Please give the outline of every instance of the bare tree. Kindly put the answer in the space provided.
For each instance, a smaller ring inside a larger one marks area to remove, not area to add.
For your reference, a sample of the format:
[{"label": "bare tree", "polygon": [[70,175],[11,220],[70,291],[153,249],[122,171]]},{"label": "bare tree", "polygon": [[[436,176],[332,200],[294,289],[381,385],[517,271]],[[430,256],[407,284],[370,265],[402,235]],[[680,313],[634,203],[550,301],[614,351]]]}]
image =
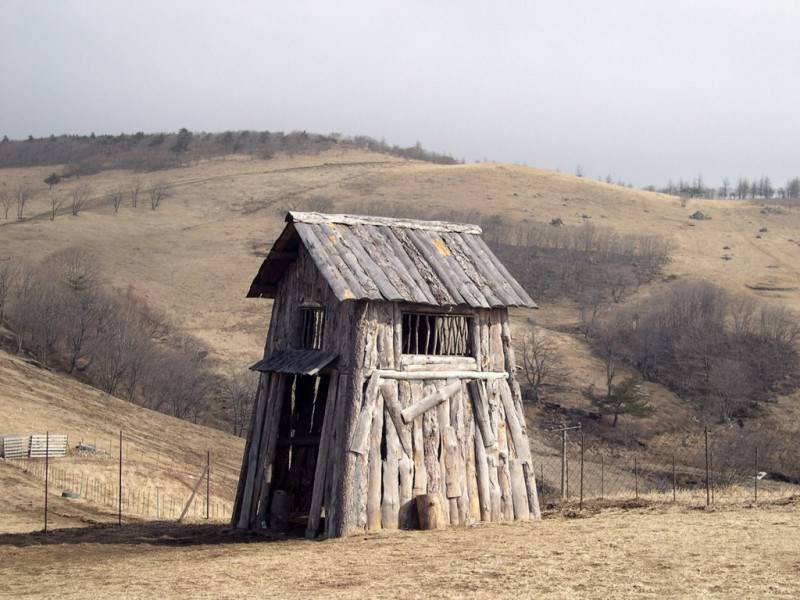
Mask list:
[{"label": "bare tree", "polygon": [[0,326],[4,322],[5,310],[13,287],[16,279],[19,273],[19,266],[12,257],[0,259]]},{"label": "bare tree", "polygon": [[529,390],[532,392],[533,400],[538,401],[543,387],[558,384],[563,378],[562,360],[555,343],[532,328],[530,331],[522,336],[519,343],[521,350],[521,369]]},{"label": "bare tree", "polygon": [[124,193],[121,188],[117,188],[110,193],[110,197],[115,214],[118,213],[120,207],[122,203],[124,197]]},{"label": "bare tree", "polygon": [[27,203],[32,195],[31,189],[27,185],[21,184],[16,188],[15,197],[17,208],[17,220],[21,221],[24,217],[24,210]]},{"label": "bare tree", "polygon": [[80,212],[84,208],[86,203],[91,195],[92,189],[90,185],[86,183],[82,183],[73,188],[70,193],[71,203],[71,211],[73,216],[78,216]]},{"label": "bare tree", "polygon": [[169,195],[170,189],[169,185],[163,181],[158,181],[153,184],[149,191],[150,197],[150,204],[151,210],[156,210],[160,205],[163,199]]},{"label": "bare tree", "polygon": [[8,214],[12,205],[13,201],[12,196],[4,185],[0,190],[0,212],[2,212],[4,221],[8,218]]},{"label": "bare tree", "polygon": [[12,325],[17,334],[19,353],[26,346],[42,364],[47,364],[50,354],[58,337],[59,332],[61,303],[56,283],[40,269],[32,269],[27,272],[23,271],[23,276],[16,288]]},{"label": "bare tree", "polygon": [[238,370],[232,372],[223,384],[224,402],[223,406],[230,415],[232,427],[232,433],[237,436],[242,436],[245,432],[248,425],[248,418],[256,393],[258,385],[258,376],[249,370]]},{"label": "bare tree", "polygon": [[140,179],[136,178],[131,181],[129,188],[129,191],[131,199],[131,207],[136,208],[138,204],[138,200],[142,187],[142,183]]},{"label": "bare tree", "polygon": [[63,198],[58,194],[51,191],[49,196],[50,200],[50,220],[54,221],[57,214],[63,203]]}]

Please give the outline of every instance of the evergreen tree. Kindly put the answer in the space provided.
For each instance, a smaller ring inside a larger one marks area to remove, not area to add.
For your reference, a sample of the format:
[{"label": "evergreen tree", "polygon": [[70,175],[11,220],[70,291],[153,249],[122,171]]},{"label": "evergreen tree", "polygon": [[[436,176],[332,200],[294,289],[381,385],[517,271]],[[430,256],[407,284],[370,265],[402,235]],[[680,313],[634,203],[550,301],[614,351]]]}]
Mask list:
[{"label": "evergreen tree", "polygon": [[588,399],[592,406],[602,415],[613,415],[612,427],[616,426],[620,415],[628,415],[641,418],[651,415],[654,410],[642,388],[642,380],[636,377],[630,377],[617,384],[609,384],[605,393],[597,393],[592,385],[583,391],[584,396]]}]

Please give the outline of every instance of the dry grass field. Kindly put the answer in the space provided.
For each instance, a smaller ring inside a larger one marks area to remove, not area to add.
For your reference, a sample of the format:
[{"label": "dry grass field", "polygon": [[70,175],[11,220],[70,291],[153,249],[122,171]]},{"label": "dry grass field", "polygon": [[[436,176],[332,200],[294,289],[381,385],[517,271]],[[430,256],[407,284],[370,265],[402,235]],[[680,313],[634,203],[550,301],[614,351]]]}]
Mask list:
[{"label": "dry grass field", "polygon": [[800,591],[800,505],[796,499],[780,504],[710,510],[645,503],[590,508],[579,516],[571,512],[549,515],[541,522],[483,526],[434,532],[388,533],[321,542],[274,540],[228,533],[220,526],[197,525],[179,528],[166,523],[56,531],[50,534],[0,535],[0,579],[7,597],[84,598],[273,598],[711,598],[797,598]]},{"label": "dry grass field", "polygon": [[[52,192],[66,197],[72,186],[91,184],[95,199],[77,218],[69,215],[68,202],[53,222],[49,221],[49,192],[42,180],[54,168],[0,169],[0,184],[12,189],[22,180],[38,189],[25,214],[39,216],[20,223],[0,220],[0,257],[17,254],[34,260],[63,247],[81,245],[97,252],[110,282],[121,287],[132,286],[181,325],[208,343],[219,362],[227,367],[253,363],[261,353],[270,303],[243,298],[265,251],[280,230],[286,209],[312,207],[316,198],[326,198],[331,210],[359,211],[382,204],[499,214],[511,220],[547,222],[555,216],[572,225],[586,222],[624,232],[661,234],[673,242],[674,250],[669,275],[702,277],[736,291],[744,291],[800,309],[800,210],[787,210],[783,215],[761,214],[759,206],[748,202],[693,200],[684,208],[676,198],[527,167],[489,163],[442,166],[364,152],[336,150],[313,156],[280,157],[267,161],[241,158],[215,159],[189,167],[146,174],[112,171],[59,184]],[[116,188],[126,189],[135,178],[146,184],[163,180],[172,185],[172,193],[157,211],[150,210],[145,193],[136,209],[124,204],[116,216],[109,201],[100,197]],[[574,312],[545,306],[535,317],[544,324],[555,324],[574,318]],[[706,221],[690,221],[687,216],[698,209],[713,217]],[[747,284],[768,289],[759,291],[748,290]]]},{"label": "dry grass field", "polygon": [[[51,525],[58,527],[76,527],[116,520],[115,503],[109,498],[108,504],[78,500],[66,500],[58,497],[64,489],[75,489],[83,483],[84,487],[103,487],[110,497],[116,489],[118,480],[118,434],[123,429],[123,496],[128,502],[130,493],[138,493],[138,504],[125,510],[126,518],[141,518],[143,498],[148,497],[148,514],[154,515],[156,494],[174,503],[185,502],[206,461],[206,452],[211,450],[213,459],[211,500],[219,517],[223,506],[230,506],[238,474],[244,440],[215,429],[199,426],[142,408],[110,396],[67,377],[38,367],[0,350],[0,431],[6,433],[42,433],[46,431],[68,435],[70,448],[82,441],[97,445],[103,451],[95,455],[79,455],[71,451],[63,458],[56,458],[51,461],[52,474],[64,473],[72,479],[61,486],[55,480],[51,488]],[[42,526],[43,481],[24,471],[27,466],[24,461],[5,461],[0,459],[0,487],[5,496],[0,504],[0,532],[17,532],[39,530]]]},{"label": "dry grass field", "polygon": [[[42,481],[19,467],[0,462],[0,597],[237,598],[497,597],[608,598],[672,596],[749,598],[800,597],[800,503],[790,490],[764,487],[764,502],[752,509],[747,494],[731,493],[714,511],[701,510],[702,497],[682,496],[677,507],[649,494],[638,503],[621,502],[547,515],[543,522],[449,530],[435,533],[399,532],[314,543],[297,540],[270,540],[227,533],[220,523],[178,526],[126,514],[124,528],[113,527],[113,507],[51,495],[51,534],[30,533],[41,528]],[[25,180],[38,190],[22,222],[0,220],[0,258],[13,255],[35,260],[61,248],[78,245],[96,252],[110,285],[133,288],[166,313],[174,324],[206,341],[220,371],[247,366],[261,356],[271,303],[243,297],[289,208],[361,211],[375,203],[498,214],[512,220],[546,222],[557,216],[572,226],[586,222],[628,233],[660,233],[673,243],[673,258],[665,273],[671,278],[700,277],[730,289],[800,309],[800,209],[767,215],[751,202],[693,200],[684,208],[676,198],[530,168],[490,163],[442,166],[357,151],[333,151],[314,156],[280,156],[269,161],[232,157],[156,173],[106,172],[57,185],[53,192],[65,196],[74,185],[90,183],[94,198],[76,218],[66,209],[50,221],[48,190],[42,181],[54,168],[0,169],[0,184],[11,188]],[[211,449],[214,466],[213,503],[231,503],[244,441],[228,434],[141,409],[0,350],[0,433],[68,433],[71,447],[81,439],[109,450],[105,456],[68,456],[53,465],[112,487],[116,479],[116,435],[125,430],[125,487],[186,499]],[[558,402],[585,405],[579,389],[602,380],[602,366],[582,339],[564,331],[578,319],[574,306],[545,304],[538,312],[514,311],[512,325],[519,331],[533,317],[542,334],[554,340],[570,370]],[[102,195],[135,181],[168,181],[173,191],[158,210],[151,210],[145,194],[136,209],[124,204],[117,215]],[[685,403],[661,386],[647,384],[658,412],[638,425],[666,436],[692,416]],[[764,427],[800,431],[798,402],[774,404],[760,420]],[[558,454],[535,435],[531,449],[552,473],[558,471]],[[699,209],[712,219],[692,222],[687,216]]]}]

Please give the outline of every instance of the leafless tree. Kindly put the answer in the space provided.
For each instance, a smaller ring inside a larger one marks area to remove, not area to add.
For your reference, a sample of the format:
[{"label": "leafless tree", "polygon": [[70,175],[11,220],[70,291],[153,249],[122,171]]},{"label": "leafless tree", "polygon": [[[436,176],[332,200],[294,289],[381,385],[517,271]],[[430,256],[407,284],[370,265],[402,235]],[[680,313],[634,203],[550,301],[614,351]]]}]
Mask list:
[{"label": "leafless tree", "polygon": [[151,210],[155,210],[159,208],[163,199],[169,195],[170,189],[169,185],[163,181],[158,181],[153,184],[149,191],[150,197],[150,204]]},{"label": "leafless tree", "polygon": [[126,318],[125,313],[115,309],[109,318],[105,320],[103,328],[98,339],[97,349],[89,371],[91,378],[101,390],[113,395],[118,393],[123,383],[131,362],[143,345],[147,343],[146,339],[136,327],[135,322]]},{"label": "leafless tree", "polygon": [[61,303],[56,283],[40,269],[33,269],[23,273],[23,277],[16,289],[12,324],[17,334],[19,352],[26,346],[41,363],[46,364],[57,339],[59,330]]},{"label": "leafless tree", "polygon": [[115,214],[118,213],[120,207],[122,203],[124,196],[124,191],[120,188],[116,188],[118,189],[113,190],[109,195]]},{"label": "leafless tree", "polygon": [[13,201],[12,196],[5,186],[0,187],[0,212],[2,212],[4,221],[8,218],[8,214],[12,205]]},{"label": "leafless tree", "polygon": [[222,388],[224,396],[224,407],[230,416],[233,434],[237,436],[243,436],[248,425],[248,419],[258,386],[258,376],[249,370],[238,370],[233,372],[225,380]]},{"label": "leafless tree", "polygon": [[5,310],[17,277],[19,273],[19,266],[15,260],[10,256],[5,258],[0,258],[0,326],[4,322]]},{"label": "leafless tree", "polygon": [[581,324],[580,329],[586,339],[593,336],[602,313],[607,308],[608,303],[603,290],[596,287],[592,287],[581,293],[578,299],[578,304]]},{"label": "leafless tree", "polygon": [[136,178],[130,182],[129,191],[131,199],[131,207],[136,208],[138,204],[138,200],[140,192],[142,188],[142,183],[140,179]]},{"label": "leafless tree", "polygon": [[534,329],[532,329],[521,337],[519,344],[521,349],[521,368],[524,379],[532,393],[534,400],[539,400],[543,386],[556,385],[563,380],[563,368],[561,356],[555,343]]},{"label": "leafless tree", "polygon": [[91,195],[92,189],[90,185],[86,183],[83,183],[76,186],[70,191],[71,207],[72,216],[78,216],[85,206]]},{"label": "leafless tree", "polygon": [[50,202],[50,220],[54,221],[58,211],[61,207],[63,203],[63,198],[57,193],[51,191],[49,196]]},{"label": "leafless tree", "polygon": [[17,220],[23,220],[25,207],[32,195],[31,188],[24,184],[20,184],[15,191],[15,198],[17,209]]}]

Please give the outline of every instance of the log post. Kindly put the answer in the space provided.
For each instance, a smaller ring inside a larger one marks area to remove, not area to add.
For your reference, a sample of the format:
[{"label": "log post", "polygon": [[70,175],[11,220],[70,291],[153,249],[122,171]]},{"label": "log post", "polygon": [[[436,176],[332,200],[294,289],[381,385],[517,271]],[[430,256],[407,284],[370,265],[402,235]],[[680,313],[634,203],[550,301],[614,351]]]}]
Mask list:
[{"label": "log post", "polygon": [[468,384],[473,405],[473,414],[476,422],[481,432],[481,436],[484,444],[487,448],[494,445],[496,441],[491,425],[488,414],[488,401],[483,387],[480,381],[473,380]]},{"label": "log post", "polygon": [[384,421],[384,415],[383,398],[379,397],[375,405],[369,441],[369,460],[368,464],[369,474],[367,498],[367,530],[377,530],[381,528],[381,506],[382,472],[381,444],[383,439]]},{"label": "log post", "polygon": [[524,478],[523,465],[519,459],[511,458],[510,463],[511,487],[513,504],[514,520],[528,520],[530,513],[527,492]]},{"label": "log post", "polygon": [[430,493],[416,496],[416,505],[419,518],[420,529],[425,530],[446,529],[447,525],[441,506],[441,496],[437,493]]},{"label": "log post", "polygon": [[386,457],[383,463],[383,494],[381,502],[381,520],[383,529],[397,529],[399,525],[399,511],[400,507],[399,496],[399,469],[400,447],[399,438],[394,427],[390,426],[385,428]]},{"label": "log post", "polygon": [[334,371],[329,375],[328,391],[315,470],[311,504],[305,537],[312,539],[317,535],[320,523],[324,492],[326,484],[330,477],[328,466],[328,457],[333,435],[333,423],[336,413],[336,408],[338,373]]}]

